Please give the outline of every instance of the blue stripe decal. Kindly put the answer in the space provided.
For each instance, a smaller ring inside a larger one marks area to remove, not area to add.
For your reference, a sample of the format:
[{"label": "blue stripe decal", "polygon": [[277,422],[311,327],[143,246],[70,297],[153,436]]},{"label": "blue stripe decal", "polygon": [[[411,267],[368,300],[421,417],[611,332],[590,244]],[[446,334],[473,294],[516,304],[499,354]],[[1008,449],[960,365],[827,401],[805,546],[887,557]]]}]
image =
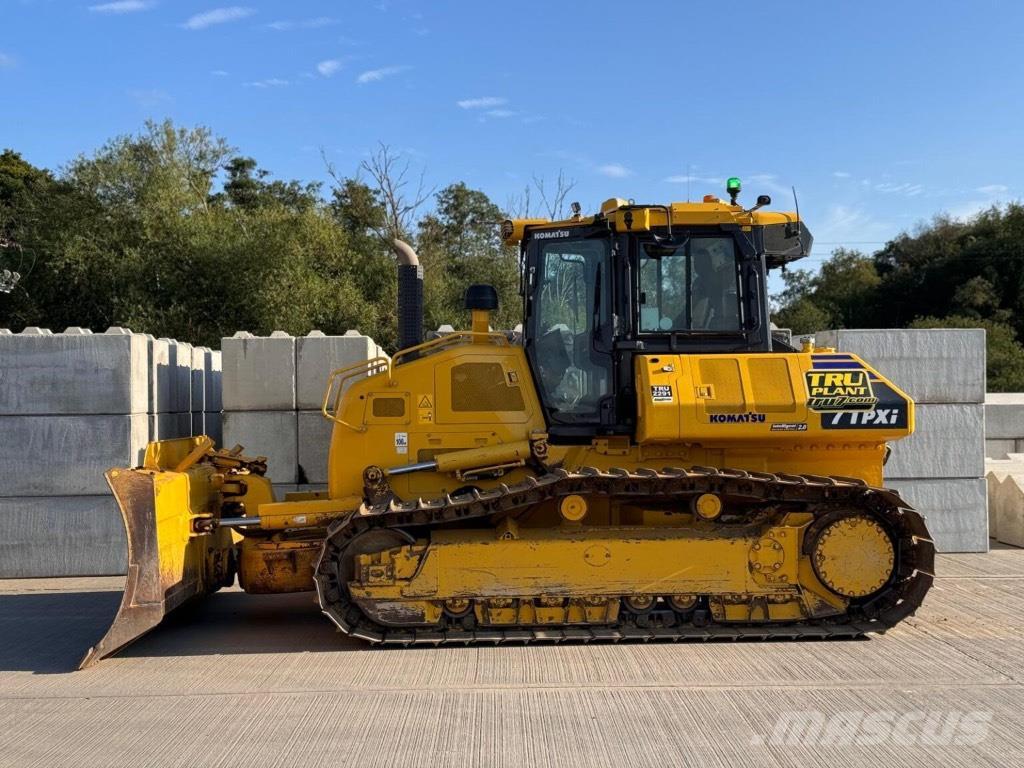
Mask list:
[{"label": "blue stripe decal", "polygon": [[818,370],[863,370],[863,365],[854,361],[844,362],[823,362],[813,361],[813,369]]},{"label": "blue stripe decal", "polygon": [[839,359],[852,359],[852,354],[846,353],[817,353],[813,355],[814,359],[826,360]]}]

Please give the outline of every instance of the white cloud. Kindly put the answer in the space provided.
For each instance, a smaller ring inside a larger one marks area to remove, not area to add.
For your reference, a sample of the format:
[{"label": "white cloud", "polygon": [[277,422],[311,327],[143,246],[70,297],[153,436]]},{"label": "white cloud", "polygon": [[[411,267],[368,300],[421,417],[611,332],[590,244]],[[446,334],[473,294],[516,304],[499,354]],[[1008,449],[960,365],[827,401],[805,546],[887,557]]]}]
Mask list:
[{"label": "white cloud", "polygon": [[118,0],[114,2],[110,2],[89,6],[89,11],[96,13],[109,14],[121,14],[137,12],[147,10],[155,6],[156,3],[152,0]]},{"label": "white cloud", "polygon": [[381,81],[387,77],[406,71],[411,68],[407,66],[389,66],[387,67],[365,71],[359,74],[355,81],[359,84],[364,84]]},{"label": "white cloud", "polygon": [[16,60],[13,56],[0,52],[0,69],[13,68],[16,64]]},{"label": "white cloud", "polygon": [[596,170],[603,175],[612,178],[624,178],[634,174],[631,170],[620,164],[611,163],[599,166]]},{"label": "white cloud", "polygon": [[477,109],[499,107],[508,103],[507,99],[503,97],[486,96],[488,97],[483,97],[464,99],[456,102],[457,106],[463,109]]},{"label": "white cloud", "polygon": [[338,20],[330,17],[323,16],[321,17],[297,20],[280,20],[272,22],[265,26],[276,31],[290,31],[298,29],[310,29],[321,28],[338,24]]},{"label": "white cloud", "polygon": [[342,62],[336,59],[329,59],[321,62],[317,64],[317,71],[324,77],[330,77],[337,73],[342,68]]},{"label": "white cloud", "polygon": [[717,186],[724,184],[724,179],[716,177],[698,176],[694,176],[687,174],[679,174],[666,177],[662,180],[667,183],[681,184],[692,183],[705,184]]},{"label": "white cloud", "polygon": [[229,75],[228,71],[222,70],[212,70],[210,74],[217,77],[225,77]]},{"label": "white cloud", "polygon": [[1010,190],[1006,185],[998,184],[991,184],[979,187],[975,190],[981,194],[993,196],[1006,194]]},{"label": "white cloud", "polygon": [[501,119],[515,116],[519,113],[517,111],[505,109],[493,109],[487,111],[485,114],[489,117]]},{"label": "white cloud", "polygon": [[851,174],[847,172],[841,171],[834,171],[832,174],[833,177],[843,179],[850,178]]},{"label": "white cloud", "polygon": [[184,22],[183,27],[190,30],[201,30],[214,25],[237,21],[252,15],[256,12],[251,8],[239,6],[232,6],[228,7],[217,8],[210,11],[194,15]]},{"label": "white cloud", "polygon": [[269,78],[264,80],[248,82],[243,85],[248,87],[265,88],[270,88],[283,87],[289,85],[289,81],[281,78]]},{"label": "white cloud", "polygon": [[162,106],[172,102],[173,100],[169,94],[164,91],[157,89],[133,89],[127,91],[128,95],[141,107],[146,108],[154,108]]}]

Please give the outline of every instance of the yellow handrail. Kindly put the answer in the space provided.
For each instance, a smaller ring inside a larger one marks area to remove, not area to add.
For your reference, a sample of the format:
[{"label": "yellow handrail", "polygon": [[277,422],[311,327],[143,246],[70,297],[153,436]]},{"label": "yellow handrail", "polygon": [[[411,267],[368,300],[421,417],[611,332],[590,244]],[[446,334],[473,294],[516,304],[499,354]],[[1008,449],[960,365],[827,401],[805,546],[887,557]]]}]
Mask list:
[{"label": "yellow handrail", "polygon": [[493,332],[483,333],[468,331],[457,331],[420,344],[397,351],[391,361],[392,369],[399,364],[399,360],[412,354],[429,353],[443,347],[468,343],[497,342],[499,346],[504,345],[509,345],[509,341],[505,334]]},{"label": "yellow handrail", "polygon": [[341,397],[345,389],[345,383],[349,380],[364,375],[369,376],[387,372],[390,380],[390,372],[391,360],[385,356],[378,356],[331,372],[329,376],[323,399],[321,411],[325,418],[347,427],[357,432],[365,432],[366,426],[357,426],[344,421],[338,414]]}]

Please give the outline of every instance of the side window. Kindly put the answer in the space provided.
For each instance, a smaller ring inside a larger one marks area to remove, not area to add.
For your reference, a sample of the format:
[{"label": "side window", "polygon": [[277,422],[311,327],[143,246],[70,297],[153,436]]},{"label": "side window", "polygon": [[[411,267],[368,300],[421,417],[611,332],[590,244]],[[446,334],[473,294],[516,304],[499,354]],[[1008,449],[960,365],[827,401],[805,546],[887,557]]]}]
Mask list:
[{"label": "side window", "polygon": [[640,244],[639,283],[639,327],[641,333],[704,331],[739,331],[743,327],[739,297],[739,266],[734,241],[727,237],[692,237],[677,243],[644,242]]},{"label": "side window", "polygon": [[601,399],[610,392],[610,362],[607,354],[595,351],[596,324],[610,322],[610,278],[608,266],[609,243],[602,239],[547,242],[542,245],[539,253],[535,311],[534,364],[546,406],[555,419],[559,413],[576,416],[597,415]]}]

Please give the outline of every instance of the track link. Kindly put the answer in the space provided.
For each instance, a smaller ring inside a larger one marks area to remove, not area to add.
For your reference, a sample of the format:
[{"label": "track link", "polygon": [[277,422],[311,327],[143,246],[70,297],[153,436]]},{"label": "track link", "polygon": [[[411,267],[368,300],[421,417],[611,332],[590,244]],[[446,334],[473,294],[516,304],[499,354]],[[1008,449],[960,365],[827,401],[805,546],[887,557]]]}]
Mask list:
[{"label": "track link", "polygon": [[[776,474],[704,467],[600,471],[589,467],[570,472],[562,469],[490,490],[435,498],[367,505],[330,525],[314,578],[321,609],[343,632],[374,644],[440,644],[681,640],[799,639],[855,637],[869,633],[882,633],[916,611],[933,582],[934,546],[921,515],[907,505],[894,490],[872,487],[855,478]],[[598,494],[624,498],[688,496],[706,492],[763,503],[800,503],[817,516],[812,525],[840,506],[873,515],[891,531],[897,549],[894,573],[887,586],[865,602],[855,602],[850,614],[825,620],[784,623],[717,624],[646,627],[624,622],[608,626],[521,627],[465,629],[459,626],[402,628],[382,625],[364,614],[349,598],[346,587],[338,582],[334,560],[353,538],[373,528],[418,529],[514,514],[542,502],[572,494]]]}]

